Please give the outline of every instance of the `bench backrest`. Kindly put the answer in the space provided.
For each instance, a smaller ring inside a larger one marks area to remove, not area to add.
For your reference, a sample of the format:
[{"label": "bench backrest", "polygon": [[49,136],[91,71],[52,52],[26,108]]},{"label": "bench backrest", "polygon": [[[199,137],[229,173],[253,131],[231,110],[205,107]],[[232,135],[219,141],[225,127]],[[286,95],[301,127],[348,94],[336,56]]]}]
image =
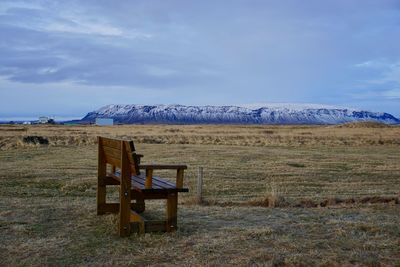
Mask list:
[{"label": "bench backrest", "polygon": [[120,140],[102,137],[98,137],[99,164],[109,164],[114,167],[121,169],[124,167],[121,165],[128,163],[132,175],[139,175],[139,164],[138,158],[135,152],[135,149],[133,141]]}]

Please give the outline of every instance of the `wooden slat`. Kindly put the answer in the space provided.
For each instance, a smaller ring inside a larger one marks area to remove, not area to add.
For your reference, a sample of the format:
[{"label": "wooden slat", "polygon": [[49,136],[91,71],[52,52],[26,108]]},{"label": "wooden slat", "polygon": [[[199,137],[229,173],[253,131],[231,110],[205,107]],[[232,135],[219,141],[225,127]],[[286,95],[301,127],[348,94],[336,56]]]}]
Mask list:
[{"label": "wooden slat", "polygon": [[110,164],[119,168],[121,168],[121,160],[119,158],[115,158],[110,155],[104,155],[105,161]]},{"label": "wooden slat", "polygon": [[[172,183],[161,178],[157,176],[153,176],[152,183],[152,188],[146,188],[145,186],[142,188],[140,189],[176,189],[176,186]],[[132,180],[137,182],[140,184],[145,185],[145,180],[146,178],[142,175],[132,176]]]},{"label": "wooden slat", "polygon": [[[155,189],[176,189],[176,186],[173,184],[157,176],[153,176],[152,179],[152,188]],[[142,180],[144,182],[146,178],[142,175],[138,176],[135,176],[135,180],[140,181],[138,180]],[[141,181],[140,183],[142,183]],[[146,187],[145,189],[147,189]]]},{"label": "wooden slat", "polygon": [[[166,189],[171,188],[166,184],[162,182],[161,178],[156,176],[152,176],[152,188],[159,189]],[[134,176],[138,179],[142,179],[145,183],[146,177],[142,175],[141,175],[139,176]]]},{"label": "wooden slat", "polygon": [[105,203],[100,205],[101,209],[106,213],[118,213],[119,211],[119,203]]},{"label": "wooden slat", "polygon": [[105,177],[104,181],[105,185],[120,185],[120,180],[118,179],[116,179],[108,174],[109,175]]},{"label": "wooden slat", "polygon": [[[141,189],[145,189],[145,178],[140,176],[133,176],[132,179],[134,181],[142,186]],[[164,189],[164,187],[158,185],[153,183],[151,188],[149,189]]]},{"label": "wooden slat", "polygon": [[[165,193],[182,192],[186,192],[190,191],[186,188],[183,188],[179,189],[174,186],[170,187],[170,188],[163,186],[159,186],[157,182],[162,181],[166,182],[166,181],[159,177],[153,176],[153,187],[150,189],[145,189],[144,182],[144,177],[142,176],[132,176],[132,191],[136,190],[140,191],[144,193]],[[119,181],[120,181],[120,173],[118,172],[115,174],[109,173],[108,176]]]},{"label": "wooden slat", "polygon": [[176,186],[172,183],[161,178],[156,176],[153,176],[153,183],[159,184],[160,186],[164,188],[171,189],[176,188]]},{"label": "wooden slat", "polygon": [[174,184],[170,184],[170,187],[164,184],[159,184],[159,182],[170,183],[157,176],[153,176],[153,185],[151,189],[146,189],[144,185],[144,177],[142,176],[136,176],[133,181],[136,183],[131,186],[136,187],[143,192],[167,192],[165,193],[171,192],[169,193],[176,192],[186,192],[190,191],[186,188],[177,189]]},{"label": "wooden slat", "polygon": [[[150,189],[146,189],[144,185],[145,183],[145,178],[142,174],[137,176],[132,176],[132,187],[133,189],[137,189],[142,191],[150,192],[152,191],[157,192],[161,190],[165,190],[167,192],[189,192],[189,189],[185,188],[176,188],[176,186],[172,183],[161,178],[157,176],[153,176],[153,187]],[[120,180],[119,172],[116,172],[117,175],[113,174],[108,174],[109,176],[114,178],[115,179]]]},{"label": "wooden slat", "polygon": [[[101,205],[102,211],[103,209],[105,213],[118,213],[119,211],[120,204],[118,203],[106,203]],[[135,203],[131,203],[130,205],[131,209],[134,209],[135,207]]]},{"label": "wooden slat", "polygon": [[[153,185],[151,189],[145,189],[145,177],[142,175],[138,176],[132,176],[132,189],[137,189],[141,191],[149,192],[153,191],[154,192],[159,192],[163,190],[165,190],[165,192],[187,192],[190,191],[186,188],[176,188],[176,186],[172,183],[161,178],[156,176],[153,176]],[[108,173],[108,176],[118,181],[120,181],[120,174],[118,171],[114,174],[112,173]]]},{"label": "wooden slat", "polygon": [[[162,191],[160,192],[142,192],[144,197],[144,199],[167,199],[168,192]],[[136,189],[132,190],[133,191]]]},{"label": "wooden slat", "polygon": [[[144,189],[144,180],[142,179],[135,179],[132,177],[131,183],[131,187],[133,188]],[[121,180],[119,171],[118,172],[114,174],[110,173],[108,175],[114,179],[118,181],[120,181]]]},{"label": "wooden slat", "polygon": [[141,177],[137,176],[133,176],[132,179],[133,183],[134,181],[140,189],[144,189],[145,187],[145,179]]},{"label": "wooden slat", "polygon": [[151,188],[153,189],[142,189],[140,190],[144,193],[150,192],[157,193],[165,192],[166,193],[170,193],[185,192],[189,192],[188,188],[176,189],[178,188],[172,189],[157,189]]},{"label": "wooden slat", "polygon": [[177,187],[173,186],[170,186],[163,183],[161,181],[159,177],[153,176],[153,188],[158,189],[174,189]]},{"label": "wooden slat", "polygon": [[160,169],[187,169],[187,166],[185,165],[179,165],[161,164],[142,164],[138,167],[141,169],[151,169],[155,170]]},{"label": "wooden slat", "polygon": [[103,147],[108,147],[121,150],[121,140],[112,139],[103,137],[101,137],[101,143]]},{"label": "wooden slat", "polygon": [[[120,184],[121,178],[119,173],[118,173],[108,173],[107,176],[119,182]],[[119,175],[116,175],[117,174]]]},{"label": "wooden slat", "polygon": [[110,156],[118,159],[121,157],[121,150],[109,147],[103,147],[104,152],[106,156]]},{"label": "wooden slat", "polygon": [[123,143],[127,151],[129,156],[128,157],[129,161],[132,165],[132,172],[135,174],[139,174],[138,164],[137,161],[133,155],[134,149],[135,151],[134,145],[132,141],[125,141],[103,138],[102,140],[104,153],[109,161],[113,161],[112,157],[113,158],[116,159],[120,159],[121,151],[121,144]]},{"label": "wooden slat", "polygon": [[139,179],[136,179],[132,180],[132,188],[136,188],[140,190],[143,190],[145,187],[142,181],[138,180]]}]

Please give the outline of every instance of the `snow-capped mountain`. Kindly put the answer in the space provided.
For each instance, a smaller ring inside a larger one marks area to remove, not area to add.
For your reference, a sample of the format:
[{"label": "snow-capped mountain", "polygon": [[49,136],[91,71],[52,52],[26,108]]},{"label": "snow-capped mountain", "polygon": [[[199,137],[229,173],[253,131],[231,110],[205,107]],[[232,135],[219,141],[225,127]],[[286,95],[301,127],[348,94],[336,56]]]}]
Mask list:
[{"label": "snow-capped mountain", "polygon": [[241,106],[195,106],[173,105],[108,105],[87,114],[82,120],[84,122],[94,122],[96,118],[113,118],[116,123],[123,123],[127,124],[140,123],[190,124],[335,124],[358,121],[369,121],[380,122],[390,124],[399,124],[400,120],[390,114],[343,108],[310,104],[306,105],[302,104],[277,104],[261,104]]}]

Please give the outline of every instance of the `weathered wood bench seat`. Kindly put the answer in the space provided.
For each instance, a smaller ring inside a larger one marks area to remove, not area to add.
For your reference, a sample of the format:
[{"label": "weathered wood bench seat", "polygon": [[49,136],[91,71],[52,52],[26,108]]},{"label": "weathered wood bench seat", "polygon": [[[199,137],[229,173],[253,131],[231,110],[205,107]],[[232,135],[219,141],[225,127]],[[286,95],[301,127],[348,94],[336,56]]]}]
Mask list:
[{"label": "weathered wood bench seat", "polygon": [[[140,164],[142,155],[136,154],[133,142],[100,137],[98,137],[98,176],[97,199],[97,215],[108,213],[119,213],[119,236],[127,236],[132,232],[137,232],[141,233],[153,231],[175,231],[177,227],[177,214],[178,192],[188,192],[188,189],[183,187],[184,170],[187,169],[187,165],[144,164]],[[145,211],[145,199],[166,199],[166,221],[149,221],[139,214]],[[120,192],[119,203],[106,203],[106,186],[115,185],[119,186]],[[153,171],[160,170],[176,170],[176,182],[175,184],[167,180],[153,175]]]},{"label": "weathered wood bench seat", "polygon": [[[186,188],[177,188],[176,185],[162,178],[155,176],[152,177],[152,187],[150,188],[146,188],[145,186],[146,176],[143,172],[143,174],[137,175],[131,177],[131,186],[132,190],[138,190],[144,193],[149,192],[149,193],[168,192],[187,192],[190,191]],[[118,185],[120,181],[120,171],[116,171],[115,173],[108,173],[107,176],[114,179],[118,181]],[[182,166],[177,166],[180,167]]]}]

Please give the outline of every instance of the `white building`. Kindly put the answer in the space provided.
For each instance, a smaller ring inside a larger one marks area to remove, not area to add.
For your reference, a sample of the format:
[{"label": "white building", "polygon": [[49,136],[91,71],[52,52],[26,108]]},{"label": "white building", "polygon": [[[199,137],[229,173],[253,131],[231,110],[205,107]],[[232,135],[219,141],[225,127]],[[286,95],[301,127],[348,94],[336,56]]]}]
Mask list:
[{"label": "white building", "polygon": [[50,118],[45,116],[40,116],[42,117],[39,117],[38,123],[43,124],[45,124],[49,122]]},{"label": "white building", "polygon": [[113,119],[111,118],[96,118],[95,124],[101,126],[110,126],[114,125]]}]

